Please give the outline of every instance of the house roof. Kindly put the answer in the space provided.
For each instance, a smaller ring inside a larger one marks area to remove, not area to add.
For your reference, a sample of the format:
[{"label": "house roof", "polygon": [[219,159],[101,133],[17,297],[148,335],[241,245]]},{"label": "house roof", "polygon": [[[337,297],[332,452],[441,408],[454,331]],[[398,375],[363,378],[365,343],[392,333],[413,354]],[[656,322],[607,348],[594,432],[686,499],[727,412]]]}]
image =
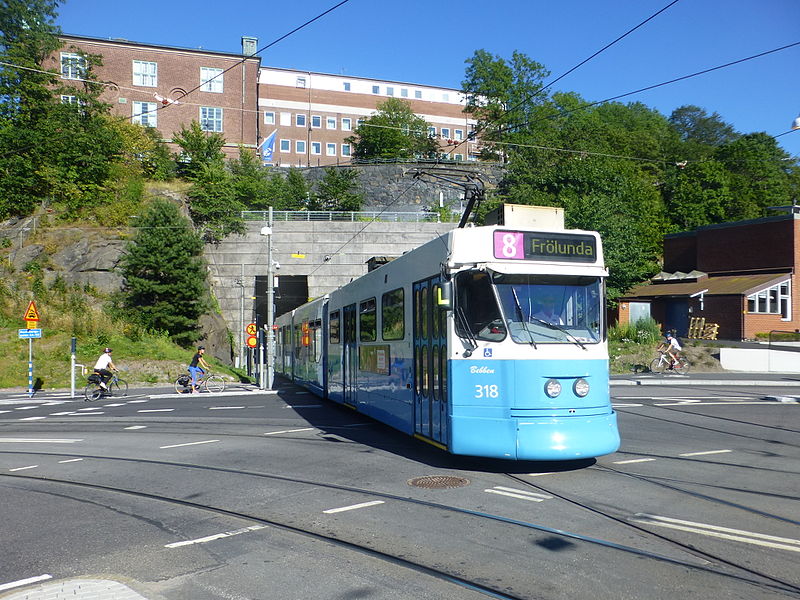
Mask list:
[{"label": "house roof", "polygon": [[791,273],[775,274],[765,274],[709,277],[691,281],[678,281],[663,283],[655,283],[649,282],[635,287],[628,291],[621,299],[630,300],[638,298],[647,299],[662,297],[687,297],[702,292],[706,295],[748,295],[757,292],[786,280]]}]

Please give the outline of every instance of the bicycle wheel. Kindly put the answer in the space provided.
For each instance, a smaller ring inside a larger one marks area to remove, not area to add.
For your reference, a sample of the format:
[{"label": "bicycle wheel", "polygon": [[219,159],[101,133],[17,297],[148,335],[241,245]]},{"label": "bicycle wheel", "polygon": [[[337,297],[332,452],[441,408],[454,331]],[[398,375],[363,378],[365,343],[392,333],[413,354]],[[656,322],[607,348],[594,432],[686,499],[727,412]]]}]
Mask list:
[{"label": "bicycle wheel", "polygon": [[127,396],[128,392],[128,385],[126,381],[116,378],[111,381],[109,385],[109,390],[113,396],[118,396],[123,397]]},{"label": "bicycle wheel", "polygon": [[656,357],[658,358],[654,358],[650,365],[650,371],[656,373],[663,373],[668,363],[661,357]]},{"label": "bicycle wheel", "polygon": [[175,381],[174,385],[175,387],[176,393],[180,394],[189,392],[188,385],[191,381],[190,378],[187,382],[187,376],[179,376]]},{"label": "bicycle wheel", "polygon": [[204,386],[206,390],[211,393],[220,393],[224,391],[225,385],[225,380],[221,376],[213,375],[205,380]]},{"label": "bicycle wheel", "polygon": [[103,393],[102,389],[96,384],[88,383],[84,390],[85,401],[97,401],[102,397]]},{"label": "bicycle wheel", "polygon": [[678,364],[674,367],[676,373],[683,375],[689,372],[691,366],[688,360],[682,357],[678,358]]}]

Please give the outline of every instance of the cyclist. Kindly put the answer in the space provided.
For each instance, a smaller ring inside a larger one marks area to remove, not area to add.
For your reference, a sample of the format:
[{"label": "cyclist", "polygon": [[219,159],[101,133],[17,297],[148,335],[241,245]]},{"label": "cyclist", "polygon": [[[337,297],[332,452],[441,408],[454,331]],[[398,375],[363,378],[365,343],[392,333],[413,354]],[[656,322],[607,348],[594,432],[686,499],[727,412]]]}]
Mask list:
[{"label": "cyclist", "polygon": [[658,349],[666,352],[671,359],[669,369],[674,369],[674,366],[678,364],[679,353],[683,350],[678,340],[671,332],[667,332],[665,336],[665,340],[661,342]]},{"label": "cyclist", "polygon": [[188,369],[191,375],[192,381],[192,394],[199,393],[197,383],[198,378],[203,376],[210,367],[203,357],[205,350],[205,346],[199,346],[196,353],[194,355]]},{"label": "cyclist", "polygon": [[113,375],[112,370],[116,371],[117,369],[113,362],[111,357],[112,349],[107,347],[97,360],[93,370],[100,378],[100,387],[107,392],[108,390],[107,384]]}]

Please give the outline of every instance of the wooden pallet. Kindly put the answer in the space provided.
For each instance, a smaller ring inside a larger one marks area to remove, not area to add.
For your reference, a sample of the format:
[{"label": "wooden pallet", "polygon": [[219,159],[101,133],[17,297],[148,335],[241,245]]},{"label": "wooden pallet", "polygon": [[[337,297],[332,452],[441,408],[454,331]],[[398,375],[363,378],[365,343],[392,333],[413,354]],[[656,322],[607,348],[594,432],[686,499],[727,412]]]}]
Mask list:
[{"label": "wooden pallet", "polygon": [[705,317],[691,317],[687,335],[687,339],[700,339],[717,340],[719,325],[715,323],[707,323]]}]

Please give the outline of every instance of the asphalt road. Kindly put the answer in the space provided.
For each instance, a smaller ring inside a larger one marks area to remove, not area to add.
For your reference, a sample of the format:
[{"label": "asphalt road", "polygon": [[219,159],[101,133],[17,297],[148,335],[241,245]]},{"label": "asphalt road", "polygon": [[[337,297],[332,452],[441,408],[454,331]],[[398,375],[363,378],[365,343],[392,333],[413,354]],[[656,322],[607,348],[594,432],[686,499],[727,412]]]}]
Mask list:
[{"label": "asphalt road", "polygon": [[[519,463],[453,457],[283,382],[275,394],[242,388],[223,395],[178,396],[165,390],[131,390],[131,395],[88,404],[56,393],[28,398],[0,392],[0,540],[0,598],[38,600],[68,598],[173,600],[248,599],[411,599],[532,598],[561,599],[686,598],[761,599],[800,596],[800,503],[797,492],[800,469],[800,404],[775,399],[777,394],[797,394],[800,387],[711,385],[708,381],[685,385],[615,385],[612,390],[623,439],[621,451],[599,459],[566,463]],[[82,595],[89,579],[113,583],[116,593]],[[62,595],[44,595],[60,584]]]}]

